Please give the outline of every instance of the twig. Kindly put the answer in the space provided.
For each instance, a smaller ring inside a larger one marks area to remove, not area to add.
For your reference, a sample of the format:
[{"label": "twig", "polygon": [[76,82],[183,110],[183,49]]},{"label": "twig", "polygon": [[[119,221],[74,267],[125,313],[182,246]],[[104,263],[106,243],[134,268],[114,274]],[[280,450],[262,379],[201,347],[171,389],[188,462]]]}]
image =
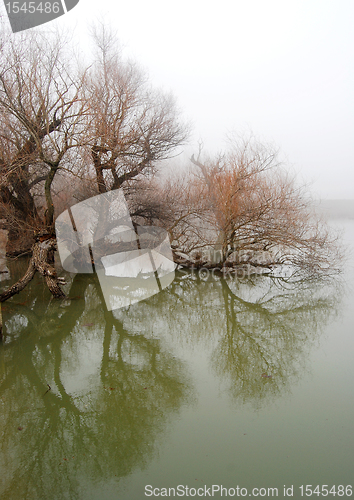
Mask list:
[{"label": "twig", "polygon": [[44,394],[43,397],[51,390],[51,386],[47,383],[48,388]]}]

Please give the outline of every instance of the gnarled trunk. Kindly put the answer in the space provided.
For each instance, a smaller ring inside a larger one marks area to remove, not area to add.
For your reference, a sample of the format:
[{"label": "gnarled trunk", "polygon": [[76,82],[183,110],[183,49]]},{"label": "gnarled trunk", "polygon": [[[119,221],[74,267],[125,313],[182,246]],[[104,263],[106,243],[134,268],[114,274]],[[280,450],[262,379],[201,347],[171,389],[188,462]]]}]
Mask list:
[{"label": "gnarled trunk", "polygon": [[52,260],[52,256],[56,246],[56,241],[54,237],[50,237],[44,241],[40,241],[35,243],[29,265],[25,275],[7,290],[0,294],[0,302],[4,302],[14,295],[22,291],[33,278],[37,270],[45,279],[48,287],[52,294],[56,298],[64,298],[65,296],[59,285],[63,283],[63,279],[58,277],[55,268],[50,263]]},{"label": "gnarled trunk", "polygon": [[[63,278],[58,277],[55,269],[52,264],[54,251],[56,248],[56,239],[51,235],[41,236],[41,239],[33,245],[32,255],[26,272],[22,278],[4,292],[0,294],[0,308],[2,303],[23,290],[33,278],[37,271],[43,276],[50,291],[55,298],[66,298],[64,293],[59,286],[65,284]],[[2,336],[2,321],[0,322],[0,340]],[[0,320],[1,320],[1,308],[0,310]]]}]

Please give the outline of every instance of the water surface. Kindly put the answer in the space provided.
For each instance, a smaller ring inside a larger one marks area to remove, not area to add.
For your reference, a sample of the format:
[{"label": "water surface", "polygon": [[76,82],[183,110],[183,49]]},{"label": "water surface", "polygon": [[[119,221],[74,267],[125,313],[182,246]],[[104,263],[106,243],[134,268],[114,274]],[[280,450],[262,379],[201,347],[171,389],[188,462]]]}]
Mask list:
[{"label": "water surface", "polygon": [[[353,333],[354,263],[352,256],[341,279],[330,283],[300,281],[295,285],[266,277],[245,281],[214,279],[202,280],[197,274],[179,273],[168,288],[149,299],[117,311],[107,311],[97,280],[89,275],[68,275],[67,293],[71,299],[63,301],[52,300],[38,275],[26,290],[3,305],[5,338],[0,348],[0,499],[109,499],[130,500],[147,498],[145,487],[168,488],[189,487],[192,494],[215,485],[252,495],[252,488],[278,488],[278,498],[284,498],[283,489],[293,487],[293,498],[300,498],[300,485],[353,485],[354,433],[354,337]],[[27,262],[8,262],[11,276],[19,276]],[[345,238],[351,245],[354,241],[354,221],[347,221]]]}]

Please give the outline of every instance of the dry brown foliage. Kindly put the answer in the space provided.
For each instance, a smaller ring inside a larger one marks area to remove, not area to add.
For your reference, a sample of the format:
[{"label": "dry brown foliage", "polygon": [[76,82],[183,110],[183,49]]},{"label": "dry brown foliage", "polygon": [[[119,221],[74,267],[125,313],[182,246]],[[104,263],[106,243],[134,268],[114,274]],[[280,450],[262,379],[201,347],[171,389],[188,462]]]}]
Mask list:
[{"label": "dry brown foliage", "polygon": [[149,185],[148,196],[139,198],[141,214],[149,210],[153,214],[149,222],[162,225],[169,231],[173,246],[178,255],[184,254],[187,264],[196,263],[207,266],[235,266],[246,263],[271,269],[275,266],[290,265],[294,271],[311,274],[336,273],[342,261],[339,238],[314,211],[313,205],[305,186],[299,186],[280,163],[278,153],[274,148],[252,138],[235,141],[229,153],[215,160],[201,161],[200,156],[191,159],[194,167],[188,175],[170,180],[160,185],[155,182]]}]

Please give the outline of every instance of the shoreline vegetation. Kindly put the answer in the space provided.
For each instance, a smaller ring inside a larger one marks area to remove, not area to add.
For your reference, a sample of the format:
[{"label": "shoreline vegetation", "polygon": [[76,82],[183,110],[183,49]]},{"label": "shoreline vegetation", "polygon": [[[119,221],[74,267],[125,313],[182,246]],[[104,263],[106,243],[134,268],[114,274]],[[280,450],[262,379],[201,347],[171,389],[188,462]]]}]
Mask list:
[{"label": "shoreline vegetation", "polygon": [[99,194],[122,189],[135,227],[157,226],[168,232],[176,264],[180,267],[224,274],[271,274],[282,268],[309,276],[324,276],[339,272],[343,255],[340,239],[317,213],[307,187],[299,186],[273,145],[260,140],[251,133],[230,135],[226,152],[208,157],[201,142],[184,169],[163,177],[158,174],[188,141],[190,126],[183,122],[173,96],[151,87],[145,73],[133,62],[124,58],[115,34],[102,25],[92,30],[94,50],[88,60],[69,51],[70,34],[32,30],[11,38],[5,24],[0,19],[0,228],[8,233],[7,255],[30,255],[29,269],[20,281],[0,294],[0,303],[22,290],[37,272],[41,274],[54,297],[63,297],[63,278],[58,277],[54,264],[55,238],[55,220],[61,213],[77,203]]}]

